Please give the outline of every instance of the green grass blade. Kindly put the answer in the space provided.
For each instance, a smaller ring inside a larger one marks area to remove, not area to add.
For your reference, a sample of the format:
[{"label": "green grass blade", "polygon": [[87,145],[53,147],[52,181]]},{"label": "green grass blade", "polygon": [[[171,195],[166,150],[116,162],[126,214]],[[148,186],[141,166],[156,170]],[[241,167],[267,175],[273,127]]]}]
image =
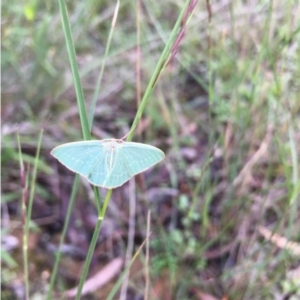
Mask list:
[{"label": "green grass blade", "polygon": [[292,124],[290,124],[289,129],[289,143],[291,155],[292,163],[292,181],[293,189],[295,189],[297,185],[298,183],[299,185],[299,163],[298,159],[297,150],[295,139],[295,134],[294,129]]},{"label": "green grass blade", "polygon": [[130,262],[124,270],[116,283],[110,292],[106,299],[106,300],[110,300],[114,299],[115,296],[117,292],[121,285],[124,278],[129,271],[133,263],[142,249],[146,241],[149,237],[148,235],[141,245],[138,249],[133,257]]},{"label": "green grass blade", "polygon": [[47,293],[47,300],[53,299],[52,297],[52,293],[57,274],[58,266],[59,263],[61,258],[61,251],[60,251],[65,238],[71,215],[72,209],[74,205],[76,195],[78,190],[79,182],[79,176],[80,175],[76,174],[73,185],[70,199],[68,207],[67,213],[64,224],[63,230],[61,235],[57,253],[56,254],[55,262],[54,267],[52,271],[49,289]]},{"label": "green grass blade", "polygon": [[[1,262],[7,264],[8,267],[11,268],[16,268],[18,265],[16,261],[14,259],[6,250],[2,249],[0,251],[1,258]],[[26,296],[27,294],[27,286],[25,286],[26,290]]]},{"label": "green grass blade", "polygon": [[81,83],[78,69],[78,65],[76,60],[76,56],[73,39],[72,37],[68,14],[65,2],[64,0],[58,0],[59,2],[60,11],[63,28],[64,33],[71,67],[74,81],[74,83],[79,111],[82,130],[84,139],[87,140],[91,139],[88,120],[87,115],[84,99],[83,91]]},{"label": "green grass blade", "polygon": [[89,129],[91,130],[92,125],[98,96],[100,90],[102,77],[103,77],[104,67],[105,69],[106,62],[108,55],[113,34],[118,13],[120,4],[119,0],[118,0],[115,8],[114,15],[112,20],[111,27],[108,38],[104,56],[103,59],[103,64],[102,62],[100,73],[97,82],[95,91],[93,96],[91,108],[89,118]]},{"label": "green grass blade", "polygon": [[28,209],[26,217],[26,231],[27,237],[28,239],[29,229],[29,222],[31,219],[31,215],[32,211],[33,201],[35,190],[35,183],[37,175],[37,170],[40,152],[41,144],[44,130],[42,128],[39,138],[37,148],[35,160],[32,177],[31,179],[30,192],[29,198]]},{"label": "green grass blade", "polygon": [[23,232],[23,265],[24,273],[25,291],[26,299],[29,299],[29,283],[28,262],[28,238],[26,228],[26,206],[28,199],[28,176],[25,171],[22,154],[19,133],[17,136],[17,140],[19,153],[20,175],[20,180],[22,188],[22,218],[24,231]]},{"label": "green grass blade", "polygon": [[97,221],[96,225],[91,242],[85,262],[79,284],[77,289],[76,298],[74,299],[79,300],[80,298],[82,289],[86,278],[95,247],[97,242],[101,227],[109,201],[111,197],[112,192],[111,188],[107,193],[104,202],[103,206]]},{"label": "green grass blade", "polygon": [[186,11],[191,1],[187,0],[184,5],[172,31],[163,51],[154,71],[141,102],[130,130],[130,133],[128,134],[127,141],[131,141],[135,130],[142,115],[144,111],[150,96],[153,91],[157,81],[164,69],[164,68],[168,62],[170,56],[172,51],[172,46],[175,42],[181,26],[181,22]]},{"label": "green grass blade", "polygon": [[[37,174],[38,165],[41,145],[43,134],[43,130],[42,128],[39,138],[36,153],[31,181],[30,188],[28,203],[28,206],[26,206],[27,202],[28,184],[28,175],[25,180],[25,175],[22,157],[19,137],[18,136],[19,155],[20,159],[21,175],[21,182],[23,186],[22,208],[24,221],[23,249],[24,273],[25,279],[26,299],[29,299],[29,284],[28,261],[28,248],[29,230],[32,211],[33,201],[34,196],[35,192],[35,185]],[[27,208],[27,213],[26,211]]]}]

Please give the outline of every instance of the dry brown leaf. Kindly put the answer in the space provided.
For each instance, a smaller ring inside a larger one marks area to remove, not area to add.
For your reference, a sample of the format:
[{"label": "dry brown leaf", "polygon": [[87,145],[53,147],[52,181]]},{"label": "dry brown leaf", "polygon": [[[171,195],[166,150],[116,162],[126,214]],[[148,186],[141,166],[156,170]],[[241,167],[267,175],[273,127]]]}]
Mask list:
[{"label": "dry brown leaf", "polygon": [[198,300],[219,300],[221,299],[217,298],[210,294],[202,292],[198,290],[194,290],[193,292],[194,292],[196,297],[197,297]]},{"label": "dry brown leaf", "polygon": [[[119,273],[122,267],[123,263],[123,259],[121,258],[115,258],[114,260],[109,263],[92,277],[87,280],[84,285],[82,290],[81,295],[85,295],[89,293],[93,292],[101,287],[111,280],[115,275]],[[77,291],[77,287],[74,288],[70,290],[69,290],[65,293],[66,297],[73,297],[76,295]]]},{"label": "dry brown leaf", "polygon": [[273,125],[269,124],[265,137],[261,144],[259,148],[243,167],[243,168],[233,182],[233,186],[236,187],[246,181],[247,183],[247,179],[251,181],[252,177],[252,170],[254,165],[258,163],[259,160],[267,155],[268,151],[269,144],[270,144],[273,132]]},{"label": "dry brown leaf", "polygon": [[258,229],[260,233],[264,236],[264,238],[270,241],[278,247],[282,249],[287,249],[291,251],[291,253],[292,253],[297,256],[300,256],[300,245],[297,243],[290,241],[288,241],[285,237],[278,235],[280,234],[273,233],[268,229],[262,226],[259,226]]}]

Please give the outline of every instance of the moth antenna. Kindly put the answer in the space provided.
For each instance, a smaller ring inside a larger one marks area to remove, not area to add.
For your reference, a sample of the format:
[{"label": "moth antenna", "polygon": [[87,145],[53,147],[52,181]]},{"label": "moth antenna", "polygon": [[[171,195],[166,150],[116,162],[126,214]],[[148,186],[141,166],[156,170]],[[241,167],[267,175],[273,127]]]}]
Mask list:
[{"label": "moth antenna", "polygon": [[125,136],[120,139],[120,140],[124,140],[130,133],[130,130]]}]

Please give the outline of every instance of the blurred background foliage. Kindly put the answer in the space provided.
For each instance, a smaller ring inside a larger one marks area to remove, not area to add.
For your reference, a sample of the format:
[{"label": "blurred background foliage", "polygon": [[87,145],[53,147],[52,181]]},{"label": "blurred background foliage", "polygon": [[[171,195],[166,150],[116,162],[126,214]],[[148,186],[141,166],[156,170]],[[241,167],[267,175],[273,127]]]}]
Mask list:
[{"label": "blurred background foliage", "polygon": [[[136,194],[130,183],[114,191],[105,222],[92,263],[91,277],[116,257],[125,257],[129,224],[130,199],[135,195],[137,202],[135,221],[134,246],[138,247],[145,238],[147,209],[151,210],[152,218],[151,225],[149,277],[151,282],[150,299],[299,299],[300,186],[299,182],[300,106],[300,5],[298,1],[244,1],[198,1],[176,56],[166,68],[159,80],[134,139],[160,147],[166,154],[165,161],[136,179]],[[21,191],[16,133],[20,134],[25,165],[29,176],[32,169],[39,132],[44,127],[44,132],[33,209],[33,222],[29,245],[31,296],[44,298],[53,265],[55,251],[65,217],[74,175],[58,164],[48,152],[59,144],[82,139],[74,89],[57,2],[32,0],[20,3],[13,1],[2,3],[2,170],[2,299],[21,299],[24,292],[22,277],[22,252]],[[124,0],[121,4],[97,104],[92,132],[95,139],[123,137],[129,130],[137,109],[137,77],[136,66],[138,59],[136,22],[138,11],[137,2]],[[115,5],[112,1],[89,0],[82,2],[67,1],[71,25],[86,103],[89,109],[103,58]],[[60,292],[77,285],[97,215],[90,187],[84,180],[78,193],[67,236],[56,291]],[[144,92],[184,1],[158,1],[143,0],[140,8],[141,88]],[[131,271],[126,299],[142,299],[144,288],[145,252]],[[105,299],[113,283],[109,282],[85,299]]]}]

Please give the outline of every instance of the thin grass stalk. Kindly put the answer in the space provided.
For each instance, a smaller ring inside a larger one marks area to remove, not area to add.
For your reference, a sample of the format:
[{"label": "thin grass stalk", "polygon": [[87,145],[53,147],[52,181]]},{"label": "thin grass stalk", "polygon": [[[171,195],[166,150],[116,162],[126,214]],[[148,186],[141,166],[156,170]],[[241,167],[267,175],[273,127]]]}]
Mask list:
[{"label": "thin grass stalk", "polygon": [[[211,156],[204,160],[206,161],[204,166],[202,167],[200,175],[198,179],[195,187],[193,190],[192,199],[192,203],[190,206],[188,213],[188,217],[189,219],[193,217],[192,216],[195,210],[196,210],[196,206],[199,201],[199,193],[202,186],[204,174],[208,169],[213,159]],[[208,220],[208,215],[207,218]],[[208,213],[207,211],[206,213]]]},{"label": "thin grass stalk", "polygon": [[210,185],[210,187],[205,193],[204,200],[204,204],[202,210],[201,225],[201,232],[200,236],[203,238],[205,238],[206,234],[207,229],[208,231],[209,226],[209,222],[210,216],[209,211],[210,205],[213,199],[213,194],[214,188],[213,190],[213,185]]},{"label": "thin grass stalk", "polygon": [[[137,37],[136,46],[136,58],[137,56],[136,63],[136,95],[137,107],[139,107],[141,102],[141,57],[140,36],[141,28],[140,30],[141,24],[141,0],[136,0],[136,33]],[[137,128],[138,132],[140,132],[139,128]]]},{"label": "thin grass stalk", "polygon": [[[213,17],[211,5],[210,0],[206,0],[206,6],[208,17],[207,35],[208,55],[208,100],[209,104],[208,119],[209,128],[214,128],[213,123],[213,119],[212,112],[210,107],[212,106],[214,99],[214,88],[213,79],[214,75],[213,66],[213,49],[211,41],[212,29],[212,17]],[[208,205],[211,201],[212,194],[208,199],[206,192],[204,208],[200,215],[202,215],[201,220],[202,225],[201,234],[202,238],[204,236],[207,229],[207,223],[209,222]],[[209,147],[211,148],[214,142],[214,131],[210,129],[208,138],[209,140]],[[211,186],[209,183],[207,190],[211,190]]]},{"label": "thin grass stalk", "polygon": [[[136,181],[132,180],[129,183],[129,220],[127,246],[125,258],[125,266],[127,266],[130,262],[132,258],[132,254],[134,246],[135,225],[136,207],[135,183],[135,182]],[[124,278],[121,289],[120,296],[119,300],[126,300],[127,291],[128,287],[128,273]]]},{"label": "thin grass stalk", "polygon": [[149,235],[148,235],[136,252],[133,257],[131,261],[128,265],[124,270],[107,297],[106,300],[110,300],[114,299],[115,296],[117,292],[121,285],[124,278],[129,271],[133,263],[141,251],[144,245],[147,240],[148,238],[149,240]]},{"label": "thin grass stalk", "polygon": [[295,134],[292,122],[289,126],[289,132],[288,130],[289,139],[289,143],[291,155],[292,163],[292,178],[293,192],[296,188],[298,184],[299,186],[299,164],[298,160],[297,149],[295,141]]},{"label": "thin grass stalk", "polygon": [[160,58],[153,73],[142,100],[137,112],[129,133],[127,137],[127,141],[131,141],[136,128],[143,113],[150,96],[153,91],[157,81],[163,71],[169,56],[171,52],[172,45],[173,45],[177,37],[178,32],[180,28],[182,19],[186,11],[186,10],[190,3],[190,0],[187,0],[177,20],[173,29],[167,42]]},{"label": "thin grass stalk", "polygon": [[[266,58],[266,54],[268,53],[269,45],[270,26],[272,18],[273,8],[273,0],[272,0],[268,2],[268,11],[265,20],[265,22],[262,34],[263,34],[262,41],[262,45],[260,46],[260,50],[256,56],[254,71],[252,78],[252,85],[251,94],[248,96],[251,100],[255,98],[255,94],[259,85],[260,84],[256,84],[261,80],[261,68],[263,60]],[[245,108],[240,108],[243,109]]]},{"label": "thin grass stalk", "polygon": [[50,283],[46,299],[48,300],[52,299],[52,293],[57,274],[58,266],[59,263],[61,258],[61,248],[65,238],[70,219],[76,196],[78,190],[79,180],[79,176],[80,175],[76,174],[72,188],[71,196],[70,199],[67,211],[67,213],[62,233],[60,237],[60,240],[57,252],[55,258],[55,262],[54,267],[52,271]]},{"label": "thin grass stalk", "polygon": [[[33,200],[35,192],[35,186],[37,174],[37,170],[39,159],[41,145],[43,134],[43,128],[40,132],[34,163],[31,181],[30,188],[28,203],[27,212],[26,214],[26,208],[27,196],[25,196],[23,204],[24,205],[23,209],[24,209],[25,222],[25,226],[23,246],[24,264],[24,268],[26,272],[25,275],[26,295],[26,299],[30,300],[29,299],[29,284],[28,263],[28,245],[29,233],[30,227],[29,229],[32,212]],[[27,178],[26,181],[28,181]],[[27,191],[24,192],[27,193]],[[25,186],[27,185],[26,183]]]},{"label": "thin grass stalk", "polygon": [[98,214],[98,219],[96,225],[91,242],[86,259],[83,269],[79,284],[78,286],[75,300],[79,300],[81,295],[81,293],[85,280],[87,276],[90,264],[96,244],[97,242],[101,227],[110,198],[113,190],[111,189],[107,192],[102,209],[99,215]]},{"label": "thin grass stalk", "polygon": [[299,165],[298,160],[297,149],[294,138],[295,136],[294,128],[292,123],[290,123],[289,128],[288,134],[289,138],[289,142],[292,164],[292,168],[291,173],[292,173],[290,177],[292,182],[291,186],[292,186],[291,192],[289,195],[290,212],[289,225],[287,236],[287,237],[290,241],[292,238],[292,234],[294,231],[294,227],[295,221],[297,217],[297,207],[298,205],[297,200],[299,201],[300,200],[299,195],[300,197],[299,188],[300,187],[299,180]]},{"label": "thin grass stalk", "polygon": [[[212,12],[211,7],[210,0],[206,0],[206,5],[208,16],[207,36],[208,54],[208,83],[209,81],[208,90],[208,97],[209,105],[210,103],[211,105],[214,98],[213,95],[214,92],[213,87],[213,50],[211,46],[211,31],[212,23],[211,25],[212,19]],[[213,128],[212,123],[211,125],[212,119],[212,113],[209,109],[208,120],[210,129],[211,128]],[[213,133],[214,132],[210,131],[209,140],[209,144],[212,144],[211,140],[213,139]]]},{"label": "thin grass stalk", "polygon": [[[147,239],[146,242],[146,250],[145,269],[145,287],[144,296],[144,300],[148,300],[149,298],[150,279],[149,272],[150,274],[149,267],[149,261],[150,255],[149,250],[150,246],[149,243],[149,239]],[[149,210],[148,209],[147,218],[147,236],[151,235],[150,234],[151,215],[151,211]]]},{"label": "thin grass stalk", "polygon": [[29,225],[31,218],[32,211],[33,201],[35,190],[35,183],[37,175],[37,169],[39,158],[40,150],[43,134],[44,129],[41,129],[37,147],[36,154],[32,176],[30,188],[30,193],[29,198],[28,209],[26,219],[26,227],[27,239],[28,237],[29,229]]},{"label": "thin grass stalk", "polygon": [[31,299],[29,297],[29,288],[30,290],[29,281],[28,261],[28,238],[26,232],[26,207],[26,203],[28,200],[28,176],[26,176],[26,184],[24,189],[22,193],[22,216],[24,229],[23,236],[23,267],[24,271],[25,291],[25,299],[27,300]]},{"label": "thin grass stalk", "polygon": [[119,0],[118,0],[115,9],[113,17],[109,34],[106,47],[102,65],[101,64],[101,69],[99,75],[96,85],[96,88],[93,96],[92,103],[90,111],[89,120],[88,118],[89,124],[89,130],[91,131],[96,106],[97,100],[101,85],[101,82],[108,55],[113,34],[113,30],[114,31],[117,18],[120,4]]},{"label": "thin grass stalk", "polygon": [[20,139],[19,135],[17,135],[17,140],[19,152],[20,174],[20,178],[22,189],[22,213],[23,235],[23,267],[24,271],[25,293],[25,298],[28,300],[29,298],[29,282],[28,261],[28,240],[26,234],[26,207],[28,200],[28,174],[26,174],[24,166],[22,154],[21,150]]}]

